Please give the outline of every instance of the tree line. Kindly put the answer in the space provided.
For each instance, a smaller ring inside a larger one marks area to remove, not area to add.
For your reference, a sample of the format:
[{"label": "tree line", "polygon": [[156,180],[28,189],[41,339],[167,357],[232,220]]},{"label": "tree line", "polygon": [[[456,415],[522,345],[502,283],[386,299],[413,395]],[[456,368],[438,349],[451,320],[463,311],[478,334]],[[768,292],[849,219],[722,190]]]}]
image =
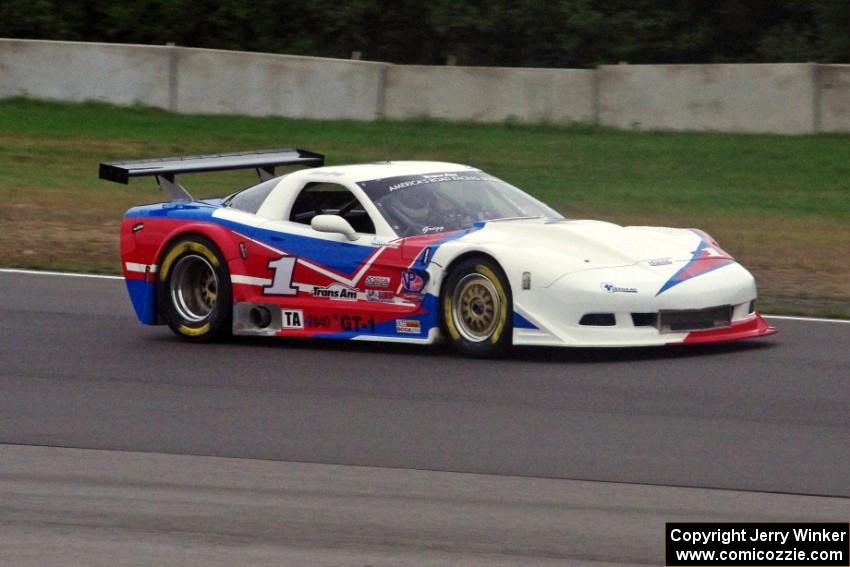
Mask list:
[{"label": "tree line", "polygon": [[429,0],[368,0],[289,2],[282,0],[37,0],[0,0],[0,37],[174,45],[347,58],[356,53],[364,59],[407,64],[443,64],[542,67],[589,67],[610,63],[819,62],[850,63],[850,0]]}]

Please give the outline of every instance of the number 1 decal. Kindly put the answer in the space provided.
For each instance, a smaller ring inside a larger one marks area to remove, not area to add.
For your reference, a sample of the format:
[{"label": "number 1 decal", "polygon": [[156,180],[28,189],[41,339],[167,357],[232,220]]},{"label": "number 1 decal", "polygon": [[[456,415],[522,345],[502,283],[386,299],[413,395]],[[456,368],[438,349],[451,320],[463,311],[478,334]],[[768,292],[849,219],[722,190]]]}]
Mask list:
[{"label": "number 1 decal", "polygon": [[274,271],[272,284],[263,288],[264,295],[297,295],[298,289],[292,286],[292,279],[297,257],[291,256],[285,256],[268,262],[268,267]]}]

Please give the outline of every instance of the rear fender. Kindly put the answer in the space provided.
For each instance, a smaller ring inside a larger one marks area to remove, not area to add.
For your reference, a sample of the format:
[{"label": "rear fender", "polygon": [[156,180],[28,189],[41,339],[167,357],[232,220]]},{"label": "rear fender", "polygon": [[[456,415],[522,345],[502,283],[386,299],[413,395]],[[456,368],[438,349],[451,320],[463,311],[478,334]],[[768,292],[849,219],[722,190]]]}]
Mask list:
[{"label": "rear fender", "polygon": [[[238,243],[244,239],[229,229],[213,223],[176,221],[171,219],[127,218],[122,225],[121,244],[123,267],[127,287],[137,316],[142,323],[151,325],[162,324],[156,302],[156,285],[158,278],[157,273],[169,246],[180,238],[193,235],[202,236],[212,241],[218,248],[227,262],[230,273],[241,273],[244,269]],[[130,270],[129,264],[148,266],[143,273]],[[142,230],[134,231],[141,223],[145,226]]]}]

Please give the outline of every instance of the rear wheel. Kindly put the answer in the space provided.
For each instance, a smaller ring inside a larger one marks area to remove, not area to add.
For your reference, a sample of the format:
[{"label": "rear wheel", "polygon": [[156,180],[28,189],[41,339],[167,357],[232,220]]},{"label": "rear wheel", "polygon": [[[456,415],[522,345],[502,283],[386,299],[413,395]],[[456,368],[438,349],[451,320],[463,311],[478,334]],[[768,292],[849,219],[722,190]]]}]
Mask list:
[{"label": "rear wheel", "polygon": [[512,302],[509,286],[503,272],[494,261],[483,257],[465,260],[453,269],[446,280],[441,296],[443,331],[455,348],[464,354],[475,357],[492,357],[502,355],[512,343]]},{"label": "rear wheel", "polygon": [[202,237],[192,236],[180,239],[169,247],[160,266],[157,293],[158,303],[162,317],[173,331],[180,337],[194,341],[206,341],[228,336],[231,326],[232,298],[229,274],[225,260],[212,242]]}]

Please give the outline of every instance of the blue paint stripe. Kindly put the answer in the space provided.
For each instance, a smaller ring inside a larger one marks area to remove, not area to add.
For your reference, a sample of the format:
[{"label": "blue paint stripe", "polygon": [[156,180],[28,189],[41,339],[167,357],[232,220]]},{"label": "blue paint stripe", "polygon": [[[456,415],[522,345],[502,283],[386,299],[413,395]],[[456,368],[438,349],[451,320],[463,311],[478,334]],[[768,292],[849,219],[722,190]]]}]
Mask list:
[{"label": "blue paint stripe", "polygon": [[725,262],[717,264],[696,274],[679,279],[681,275],[685,272],[694,264],[699,261],[708,260],[711,258],[702,259],[698,258],[709,243],[703,239],[689,261],[671,277],[665,283],[656,294],[657,296],[671,288],[684,282],[715,270],[735,262],[732,258]]},{"label": "blue paint stripe", "polygon": [[131,209],[125,216],[135,218],[166,218],[174,220],[199,221],[209,222],[248,235],[263,243],[327,268],[347,277],[352,277],[363,264],[375,251],[377,247],[371,244],[363,245],[309,237],[260,228],[214,217],[213,214],[219,207],[203,203],[154,205]]},{"label": "blue paint stripe", "polygon": [[515,311],[513,314],[513,329],[532,329],[537,330],[539,328],[519,313]]},{"label": "blue paint stripe", "polygon": [[135,311],[140,322],[150,325],[156,324],[155,299],[155,294],[156,284],[147,282],[142,279],[133,280],[127,279],[125,282]]},{"label": "blue paint stripe", "polygon": [[[371,244],[367,245],[361,245],[309,237],[280,232],[261,228],[247,227],[253,229],[251,237],[274,248],[283,250],[288,253],[334,271],[347,277],[352,277],[376,250],[377,246]],[[212,220],[235,231],[245,230],[244,225],[213,218]]]}]

